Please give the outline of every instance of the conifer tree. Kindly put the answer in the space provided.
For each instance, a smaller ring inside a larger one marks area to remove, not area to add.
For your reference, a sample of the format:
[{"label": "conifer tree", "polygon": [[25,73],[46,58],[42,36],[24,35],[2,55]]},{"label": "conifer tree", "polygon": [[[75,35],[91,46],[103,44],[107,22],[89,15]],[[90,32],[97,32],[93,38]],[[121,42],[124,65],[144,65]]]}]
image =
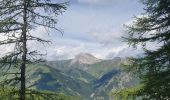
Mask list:
[{"label": "conifer tree", "polygon": [[[0,35],[5,37],[0,41],[0,46],[7,45],[11,45],[15,48],[12,49],[14,50],[2,55],[0,61],[1,73],[3,76],[3,80],[5,80],[0,82],[3,84],[3,88],[5,86],[11,86],[15,88],[14,90],[19,88],[13,86],[15,85],[16,86],[20,83],[19,89],[19,93],[20,95],[19,99],[21,100],[25,100],[26,86],[26,80],[25,76],[26,66],[28,63],[35,62],[40,60],[42,59],[35,59],[34,56],[37,55],[41,55],[36,50],[34,51],[28,51],[27,45],[29,41],[48,42],[50,41],[48,41],[38,37],[32,36],[29,31],[36,29],[35,28],[39,26],[43,26],[46,28],[54,29],[58,31],[60,31],[55,26],[57,23],[57,16],[63,13],[66,9],[66,3],[57,2],[52,0],[0,0]],[[13,71],[9,70],[13,68]]]},{"label": "conifer tree", "polygon": [[[132,25],[127,26],[128,30],[128,37],[124,37],[131,46],[136,47],[138,46],[136,45],[142,45],[143,47],[144,55],[138,58],[133,58],[131,59],[132,63],[130,64],[129,69],[134,69],[138,74],[141,79],[141,84],[145,84],[144,85],[143,89],[141,89],[139,95],[148,100],[169,100],[170,98],[170,0],[142,0],[145,6],[144,10],[146,11],[142,17],[137,17],[135,21],[134,21]],[[148,45],[153,47],[153,44],[156,44],[156,48],[152,49],[148,48]]]}]

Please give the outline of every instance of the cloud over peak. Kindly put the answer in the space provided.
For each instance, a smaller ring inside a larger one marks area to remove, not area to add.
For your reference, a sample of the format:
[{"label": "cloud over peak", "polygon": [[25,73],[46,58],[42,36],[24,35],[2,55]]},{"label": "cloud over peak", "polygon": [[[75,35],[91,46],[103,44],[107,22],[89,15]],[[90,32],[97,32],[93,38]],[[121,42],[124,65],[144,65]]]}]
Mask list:
[{"label": "cloud over peak", "polygon": [[106,4],[110,4],[108,3],[114,1],[112,0],[77,0],[79,4],[80,3],[92,5],[100,5],[103,4],[101,5]]}]

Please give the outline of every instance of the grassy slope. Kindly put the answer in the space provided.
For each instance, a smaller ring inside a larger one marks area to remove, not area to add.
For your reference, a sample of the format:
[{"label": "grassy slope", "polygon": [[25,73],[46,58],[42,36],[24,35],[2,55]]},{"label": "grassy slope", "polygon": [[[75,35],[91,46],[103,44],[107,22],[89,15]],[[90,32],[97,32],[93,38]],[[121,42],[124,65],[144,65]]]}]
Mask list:
[{"label": "grassy slope", "polygon": [[[73,74],[72,76],[67,73],[65,73],[59,70],[49,66],[43,64],[39,64],[37,65],[30,65],[30,67],[31,71],[27,73],[31,73],[30,77],[28,79],[33,83],[33,87],[31,88],[36,88],[40,90],[47,90],[56,92],[61,93],[65,93],[69,95],[73,95],[78,96],[87,97],[91,94],[92,90],[91,84],[84,79],[85,78],[79,77],[78,79],[78,74],[77,77],[73,77]],[[87,74],[84,73],[79,71],[79,73],[83,73],[82,76]],[[78,73],[74,73],[76,74]],[[89,77],[88,75],[87,77]],[[38,77],[40,78],[37,78]]]},{"label": "grassy slope", "polygon": [[[90,100],[90,96],[95,90],[94,85],[97,80],[102,83],[100,87],[105,86],[105,81],[102,82],[100,79],[103,75],[107,75],[107,73],[114,69],[119,69],[120,64],[120,60],[119,59],[113,60],[106,60],[93,64],[89,65],[85,64],[76,64],[70,65],[71,60],[53,61],[45,63],[39,63],[32,65],[28,65],[27,70],[27,78],[29,81],[27,85],[27,86],[34,85],[30,88],[32,89],[45,90],[56,92],[59,93],[64,93],[68,95],[79,96],[87,99]],[[112,78],[109,78],[106,82],[110,80]],[[109,86],[109,88],[113,88],[111,87]]]}]

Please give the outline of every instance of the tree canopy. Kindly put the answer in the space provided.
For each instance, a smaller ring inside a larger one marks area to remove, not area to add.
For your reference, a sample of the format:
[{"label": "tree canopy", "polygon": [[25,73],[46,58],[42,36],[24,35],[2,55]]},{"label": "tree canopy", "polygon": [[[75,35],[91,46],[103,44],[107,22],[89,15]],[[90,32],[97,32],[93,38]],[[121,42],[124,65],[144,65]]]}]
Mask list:
[{"label": "tree canopy", "polygon": [[29,86],[26,86],[26,67],[28,63],[33,63],[39,61],[41,61],[41,59],[37,59],[37,56],[41,56],[43,54],[39,54],[37,50],[31,51],[29,51],[28,44],[29,41],[37,41],[42,43],[51,42],[48,40],[46,40],[39,37],[35,37],[34,35],[30,33],[30,31],[35,29],[39,26],[42,26],[46,28],[54,29],[60,32],[62,32],[57,28],[55,26],[57,23],[57,19],[58,15],[62,14],[66,9],[66,3],[62,3],[57,1],[49,0],[0,0],[0,33],[3,37],[3,38],[0,42],[0,46],[5,45],[11,45],[13,46],[13,50],[12,50],[6,54],[3,54],[3,56],[1,56],[0,63],[0,68],[2,69],[1,74],[3,77],[1,81],[3,87],[6,86],[13,86],[14,90],[19,89],[20,96],[19,99],[21,100],[25,100],[25,93]]},{"label": "tree canopy", "polygon": [[[128,69],[132,70],[133,71],[135,70],[138,74],[141,80],[141,84],[144,84],[143,89],[137,94],[139,95],[146,99],[151,100],[149,99],[164,100],[170,99],[170,0],[142,0],[142,1],[145,6],[144,11],[145,9],[145,13],[143,13],[142,17],[136,17],[132,24],[127,26],[126,25],[128,32],[128,37],[124,37],[125,40],[132,46],[136,48],[139,46],[137,45],[142,45],[144,53],[141,57],[131,58],[131,63]],[[150,48],[152,47],[155,45],[154,49]]]}]

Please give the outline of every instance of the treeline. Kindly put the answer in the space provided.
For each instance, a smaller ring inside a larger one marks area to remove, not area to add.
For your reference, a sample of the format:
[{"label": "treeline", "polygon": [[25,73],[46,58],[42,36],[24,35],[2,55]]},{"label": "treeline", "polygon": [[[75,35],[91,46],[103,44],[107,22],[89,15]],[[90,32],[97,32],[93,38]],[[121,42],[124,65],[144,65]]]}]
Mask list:
[{"label": "treeline", "polygon": [[[24,99],[29,100],[81,100],[81,98],[79,97],[66,95],[61,93],[56,93],[48,91],[45,91],[41,90],[43,91],[37,90],[26,90],[26,98]],[[0,91],[0,100],[18,100],[20,97],[19,91],[15,90],[17,89],[7,88],[1,88]]]}]

